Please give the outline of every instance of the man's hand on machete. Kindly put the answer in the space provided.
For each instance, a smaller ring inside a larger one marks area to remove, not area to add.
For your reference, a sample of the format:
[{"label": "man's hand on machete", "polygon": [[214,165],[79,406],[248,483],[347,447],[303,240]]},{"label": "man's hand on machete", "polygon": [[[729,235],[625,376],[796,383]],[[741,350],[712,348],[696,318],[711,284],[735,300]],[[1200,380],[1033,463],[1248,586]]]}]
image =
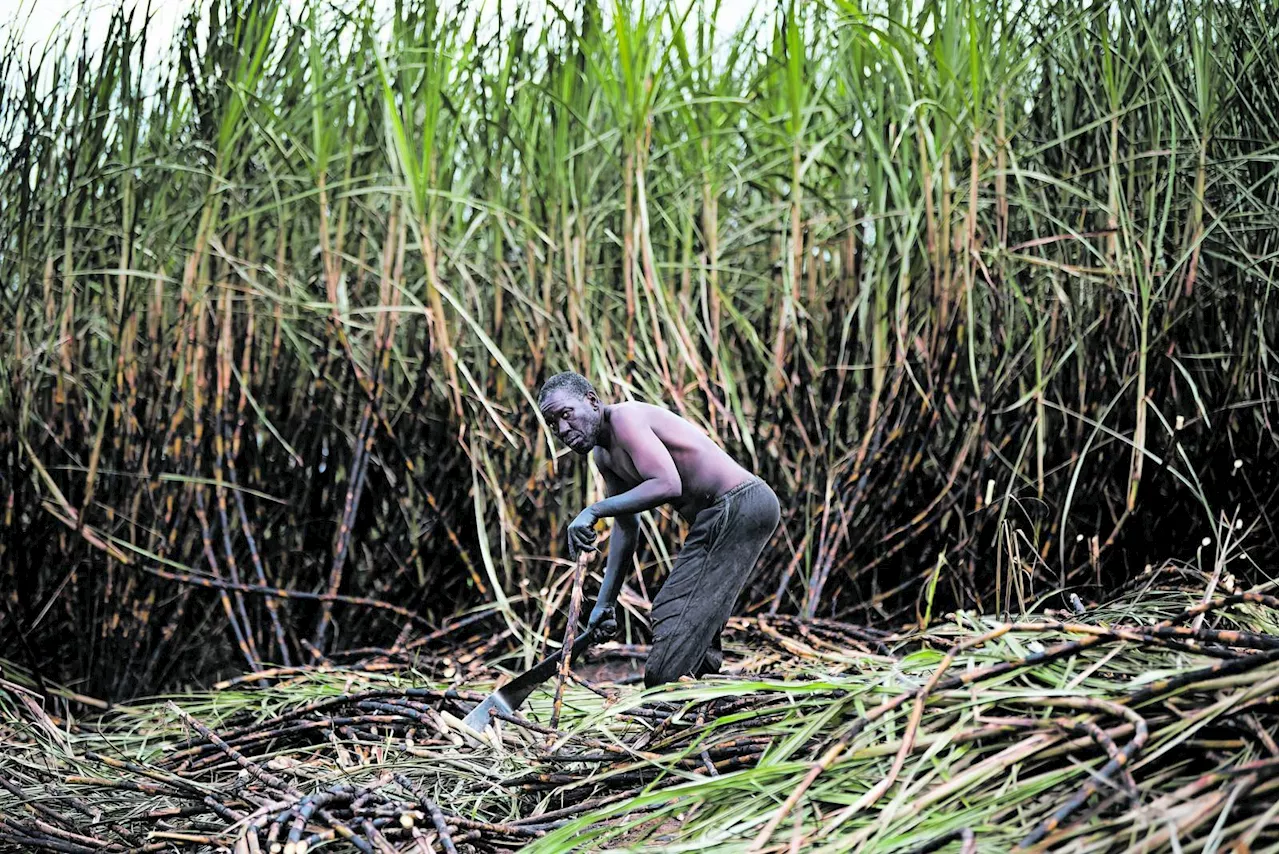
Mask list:
[{"label": "man's hand on machete", "polygon": [[613,638],[616,634],[618,627],[615,616],[615,610],[613,605],[606,605],[598,603],[593,609],[589,619],[587,629],[595,633],[595,642],[599,642]]},{"label": "man's hand on machete", "polygon": [[590,506],[581,512],[570,524],[568,528],[568,544],[571,559],[576,560],[580,553],[588,551],[596,551],[595,541],[596,537],[594,526],[598,518]]}]

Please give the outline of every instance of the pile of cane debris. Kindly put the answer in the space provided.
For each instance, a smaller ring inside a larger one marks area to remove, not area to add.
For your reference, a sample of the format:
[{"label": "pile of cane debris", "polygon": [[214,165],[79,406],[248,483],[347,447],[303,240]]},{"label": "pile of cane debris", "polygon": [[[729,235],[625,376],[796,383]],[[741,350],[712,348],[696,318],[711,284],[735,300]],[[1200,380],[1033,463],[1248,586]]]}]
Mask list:
[{"label": "pile of cane debris", "polygon": [[[1125,851],[1276,850],[1277,840],[1277,602],[1271,592],[1225,592],[1203,603],[1203,584],[1131,590],[1078,616],[1048,611],[1012,623],[960,612],[924,632],[881,633],[832,621],[737,617],[726,632],[726,674],[653,690],[578,677],[567,689],[558,729],[548,728],[551,686],[479,738],[459,721],[493,684],[453,684],[396,667],[300,668],[225,683],[209,693],[161,699],[74,721],[44,712],[39,695],[9,679],[0,683],[0,851],[106,852],[446,852],[638,850],[785,851]],[[643,652],[612,643],[584,660],[618,660]]]}]

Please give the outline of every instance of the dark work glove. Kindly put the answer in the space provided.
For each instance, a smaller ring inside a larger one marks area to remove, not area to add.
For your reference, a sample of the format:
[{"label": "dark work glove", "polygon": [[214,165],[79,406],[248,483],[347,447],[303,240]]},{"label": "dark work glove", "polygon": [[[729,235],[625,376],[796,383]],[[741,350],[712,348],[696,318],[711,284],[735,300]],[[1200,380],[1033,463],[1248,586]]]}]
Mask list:
[{"label": "dark work glove", "polygon": [[595,541],[597,536],[594,527],[597,517],[589,506],[581,512],[570,524],[568,528],[568,545],[571,559],[576,560],[580,553],[590,551],[596,551]]},{"label": "dark work glove", "polygon": [[611,639],[617,632],[618,627],[615,616],[615,611],[612,605],[597,605],[591,612],[588,623],[588,630],[592,632],[596,642]]}]

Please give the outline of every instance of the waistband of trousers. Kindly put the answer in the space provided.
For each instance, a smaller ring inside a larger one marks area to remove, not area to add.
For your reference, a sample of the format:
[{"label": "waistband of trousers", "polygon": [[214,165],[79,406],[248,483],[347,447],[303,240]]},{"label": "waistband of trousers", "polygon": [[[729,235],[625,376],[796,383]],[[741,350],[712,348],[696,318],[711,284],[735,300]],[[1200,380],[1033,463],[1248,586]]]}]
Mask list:
[{"label": "waistband of trousers", "polygon": [[747,480],[723,493],[714,502],[718,504],[727,501],[733,497],[746,491],[756,486],[766,485],[764,481],[758,476],[752,476]]}]

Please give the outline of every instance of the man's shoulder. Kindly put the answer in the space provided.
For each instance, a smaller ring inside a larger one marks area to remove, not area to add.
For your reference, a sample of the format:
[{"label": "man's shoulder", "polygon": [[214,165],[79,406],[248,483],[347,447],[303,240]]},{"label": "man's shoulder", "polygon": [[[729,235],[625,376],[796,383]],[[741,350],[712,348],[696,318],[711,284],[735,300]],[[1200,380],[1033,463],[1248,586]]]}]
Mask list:
[{"label": "man's shoulder", "polygon": [[671,414],[668,410],[651,404],[635,401],[628,401],[614,405],[611,415],[611,419],[615,432],[625,434],[652,428],[655,421]]}]

